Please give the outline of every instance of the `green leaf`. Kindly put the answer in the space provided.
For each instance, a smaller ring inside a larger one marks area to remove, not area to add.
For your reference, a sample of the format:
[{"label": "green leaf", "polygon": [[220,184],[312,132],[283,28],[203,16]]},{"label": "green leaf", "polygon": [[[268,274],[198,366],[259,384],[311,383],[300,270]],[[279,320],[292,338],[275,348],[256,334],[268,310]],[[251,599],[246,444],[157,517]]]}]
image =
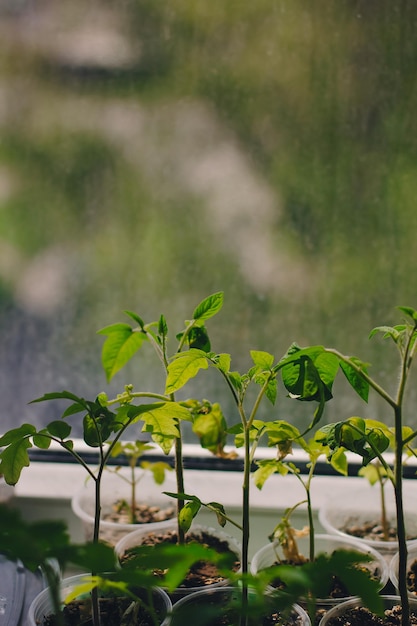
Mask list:
[{"label": "green leaf", "polygon": [[70,425],[63,421],[52,421],[47,426],[47,430],[52,436],[63,440],[67,438],[70,434],[72,429]]},{"label": "green leaf", "polygon": [[211,346],[208,334],[206,328],[203,326],[199,327],[195,327],[191,328],[188,334],[187,338],[189,347],[199,349],[207,353],[210,352]]},{"label": "green leaf", "polygon": [[112,379],[115,374],[124,367],[127,363],[139,349],[146,338],[146,333],[134,330],[127,324],[116,324],[103,329],[98,333],[108,335],[103,345],[102,352],[102,363],[108,382]]},{"label": "green leaf", "polygon": [[226,513],[225,508],[221,503],[215,502],[209,502],[206,506],[215,512],[218,524],[222,527],[226,526],[227,521],[225,518]]},{"label": "green leaf", "polygon": [[187,532],[191,526],[193,520],[198,513],[201,507],[201,503],[197,498],[187,502],[180,511],[178,519],[181,529],[185,532]]},{"label": "green leaf", "polygon": [[25,437],[33,435],[37,432],[35,426],[26,423],[19,426],[19,427],[6,432],[0,439],[0,447],[4,447],[14,442],[19,441]]},{"label": "green leaf", "polygon": [[250,353],[253,361],[256,366],[262,370],[271,370],[274,364],[274,359],[273,355],[263,351],[259,351],[251,350]]},{"label": "green leaf", "polygon": [[273,459],[271,460],[265,460],[257,462],[258,468],[253,474],[254,482],[257,488],[261,490],[263,487],[267,479],[273,474],[278,473],[282,475],[286,475],[289,470],[285,464],[277,460]]},{"label": "green leaf", "polygon": [[410,317],[413,321],[413,322],[417,322],[417,310],[414,309],[410,307],[400,306],[397,307],[397,308],[404,313]]},{"label": "green leaf", "polygon": [[42,429],[35,435],[34,435],[32,439],[33,443],[37,448],[46,450],[49,449],[51,442],[51,437],[48,433],[46,429]]},{"label": "green leaf", "polygon": [[[342,371],[352,387],[365,402],[368,402],[369,389],[369,385],[367,381],[348,363],[344,361],[340,361],[340,366]],[[352,363],[359,367],[365,373],[367,373],[367,366],[369,365],[361,361],[355,357],[351,357],[350,359]]]},{"label": "green leaf", "polygon": [[231,361],[231,355],[226,353],[221,353],[223,354],[218,354],[216,355],[211,359],[214,366],[221,371],[226,374],[229,373],[230,369]]},{"label": "green leaf", "polygon": [[317,346],[301,349],[294,345],[290,349],[289,354],[275,367],[282,370],[282,379],[285,386],[292,396],[299,400],[306,401],[316,400],[321,402],[330,400],[332,397],[332,387],[338,368],[338,359],[333,355],[326,352],[322,346]]},{"label": "green leaf", "polygon": [[61,399],[65,399],[73,401],[76,404],[82,405],[84,409],[87,409],[87,404],[84,399],[79,397],[71,392],[65,390],[61,392],[53,392],[45,394],[41,397],[31,401],[30,404],[35,403],[46,401]]},{"label": "green leaf", "polygon": [[16,440],[5,448],[0,455],[0,471],[4,476],[6,482],[10,485],[15,485],[18,481],[20,477],[22,469],[30,465],[30,460],[27,451],[32,445],[28,437],[23,437],[23,438]]},{"label": "green leaf", "polygon": [[[137,323],[141,330],[145,329],[144,328],[144,322],[140,316],[133,312],[128,310],[123,311],[127,315]],[[101,334],[108,334],[103,332],[103,331],[107,329],[103,329],[98,333]]]},{"label": "green leaf", "polygon": [[193,377],[198,373],[200,369],[208,369],[208,364],[206,352],[193,348],[189,350],[177,354],[168,366],[168,373],[166,383],[165,393],[168,395],[173,393],[180,389]]},{"label": "green leaf", "polygon": [[223,305],[224,296],[223,292],[217,292],[204,299],[195,309],[193,313],[193,320],[206,320],[212,317],[220,311]]},{"label": "green leaf", "polygon": [[208,406],[206,411],[198,415],[193,419],[193,431],[198,437],[203,448],[207,449],[213,453],[221,456],[227,439],[227,425],[224,416],[218,403]]}]

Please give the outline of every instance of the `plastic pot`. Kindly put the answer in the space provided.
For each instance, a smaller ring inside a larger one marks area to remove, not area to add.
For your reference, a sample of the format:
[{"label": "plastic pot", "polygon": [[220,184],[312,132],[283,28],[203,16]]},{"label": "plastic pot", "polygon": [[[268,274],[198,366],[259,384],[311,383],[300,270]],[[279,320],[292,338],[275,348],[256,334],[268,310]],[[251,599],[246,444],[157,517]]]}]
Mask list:
[{"label": "plastic pot", "polygon": [[[173,607],[171,626],[187,626],[191,624],[195,626],[217,626],[216,616],[223,616],[229,605],[233,602],[238,604],[241,596],[240,590],[232,587],[219,587],[215,589],[202,589],[179,600]],[[273,597],[267,594],[264,599],[269,610],[253,610],[253,615],[249,619],[248,626],[263,626],[262,616],[274,613],[274,602]],[[307,613],[301,606],[294,604],[291,611],[291,625],[296,622],[297,626],[311,626],[311,622]],[[239,611],[231,615],[230,626],[236,626],[239,622]],[[256,597],[249,592],[249,607],[252,599]],[[279,621],[280,626],[285,626],[286,622]]]},{"label": "plastic pot", "polygon": [[[101,519],[100,524],[100,539],[114,545],[124,536],[134,528],[144,526],[149,530],[153,530],[170,526],[176,513],[175,501],[161,491],[175,491],[174,481],[167,478],[162,486],[156,485],[152,477],[146,474],[138,485],[138,500],[152,506],[172,510],[171,519],[143,524],[120,523]],[[94,493],[95,485],[94,481],[90,479],[73,497],[71,503],[73,512],[81,520],[86,541],[93,540],[95,495]],[[117,474],[108,473],[103,476],[101,488],[101,518],[113,511],[116,502],[122,500],[128,500],[130,493],[130,486]]]},{"label": "plastic pot", "polygon": [[[334,535],[322,534],[315,535],[315,553],[318,554],[322,553],[329,554],[338,549],[356,550],[373,556],[373,560],[364,564],[368,567],[378,576],[381,590],[385,586],[389,578],[389,570],[387,562],[381,554],[372,548],[350,538],[338,537]],[[277,550],[279,558],[284,558],[280,551],[280,546],[273,543],[268,543],[256,552],[251,562],[251,571],[253,575],[261,570],[276,564],[277,560]],[[347,598],[320,598],[317,602],[317,607],[327,610],[337,604],[342,602]],[[307,558],[309,549],[308,542],[308,538],[305,537],[298,540],[298,545],[301,553]]]},{"label": "plastic pot", "polygon": [[[236,560],[241,561],[241,547],[236,539],[219,529],[201,525],[193,524],[187,535],[191,535],[195,534],[197,536],[202,533],[206,533],[225,542],[230,550],[236,554]],[[146,537],[151,533],[145,528],[138,528],[121,539],[115,546],[115,551],[121,561],[125,553],[130,549],[141,545]],[[201,587],[197,586],[191,587],[180,587],[173,592],[169,592],[170,597],[174,603],[183,597],[198,591]],[[225,580],[220,582],[215,582],[207,586],[211,589],[218,587],[223,587],[227,585],[229,581]],[[178,531],[176,522],[165,528],[161,531],[175,532]]]},{"label": "plastic pot", "polygon": [[[342,617],[348,611],[355,608],[364,606],[362,602],[359,598],[351,598],[330,609],[326,614],[324,614],[318,626],[331,626],[333,618]],[[401,604],[400,596],[387,595],[382,597],[384,604],[384,609],[386,610]],[[417,601],[410,600],[410,607],[411,611],[416,612],[417,610]],[[379,624],[381,622],[375,622]],[[368,620],[366,623],[369,624]],[[353,623],[349,621],[348,623]]]},{"label": "plastic pot", "polygon": [[[40,593],[33,601],[29,608],[28,617],[28,626],[42,626],[43,620],[46,616],[52,613],[52,605],[50,597],[49,589],[47,588]],[[153,591],[154,604],[161,619],[160,626],[169,626],[170,622],[170,616],[172,608],[172,604],[170,598],[163,589],[156,587]],[[75,587],[81,584],[87,574],[80,574],[64,579],[61,584],[61,599],[64,600]]]},{"label": "plastic pot", "polygon": [[[377,526],[381,515],[381,507],[378,489],[365,485],[363,487],[348,492],[344,491],[337,495],[332,495],[319,510],[319,521],[325,532],[341,537],[352,537],[356,540],[372,547],[389,559],[398,549],[398,544],[396,540],[388,541],[377,539],[360,538],[348,533],[343,529],[347,524],[357,525],[375,521]],[[409,510],[405,507],[405,520],[408,536],[417,538],[417,517],[414,510]],[[395,503],[393,497],[392,490],[387,489],[387,515],[389,523],[396,527]]]}]

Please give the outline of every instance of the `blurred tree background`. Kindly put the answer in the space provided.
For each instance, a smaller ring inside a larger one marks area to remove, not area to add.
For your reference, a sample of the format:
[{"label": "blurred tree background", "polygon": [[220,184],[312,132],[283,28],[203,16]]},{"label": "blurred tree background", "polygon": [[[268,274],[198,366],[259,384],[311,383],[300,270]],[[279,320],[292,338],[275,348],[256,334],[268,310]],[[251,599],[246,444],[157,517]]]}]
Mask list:
[{"label": "blurred tree background", "polygon": [[[107,387],[100,365],[101,338],[94,331],[114,321],[124,321],[123,309],[133,310],[150,322],[165,314],[174,334],[202,298],[218,289],[225,292],[225,309],[209,324],[213,350],[232,352],[234,369],[247,369],[249,349],[267,350],[279,358],[294,340],[301,345],[323,343],[373,362],[381,380],[395,386],[396,353],[376,339],[368,343],[368,333],[373,326],[398,322],[395,305],[417,306],[414,265],[416,245],[417,137],[416,129],[417,5],[406,0],[259,0],[255,3],[196,0],[138,0],[108,1],[0,0],[0,299],[2,424],[6,427],[33,418],[35,409],[26,403],[45,392],[65,388],[92,396]],[[130,381],[137,387],[159,385],[157,370],[140,361],[116,377],[110,393]],[[340,381],[327,415],[330,420],[364,410]],[[190,386],[189,394],[223,400],[215,378]],[[290,403],[282,416],[308,423],[312,408]],[[367,416],[382,417],[372,399]],[[49,418],[43,407],[36,409],[40,420]]]}]

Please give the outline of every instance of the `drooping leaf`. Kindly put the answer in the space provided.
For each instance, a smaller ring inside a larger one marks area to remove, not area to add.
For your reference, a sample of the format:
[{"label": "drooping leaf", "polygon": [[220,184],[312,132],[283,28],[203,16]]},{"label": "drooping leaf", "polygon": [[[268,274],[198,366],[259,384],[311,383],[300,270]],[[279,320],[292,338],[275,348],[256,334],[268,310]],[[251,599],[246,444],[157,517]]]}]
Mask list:
[{"label": "drooping leaf", "polygon": [[[369,385],[367,381],[348,363],[344,361],[340,361],[340,366],[342,371],[352,387],[365,402],[368,402],[369,389]],[[351,362],[361,369],[361,371],[367,373],[368,364],[361,361],[355,357],[351,357]]]},{"label": "drooping leaf", "polygon": [[193,313],[193,320],[206,320],[212,317],[220,311],[223,305],[224,296],[223,292],[218,292],[209,296],[202,301],[195,309]]},{"label": "drooping leaf", "polygon": [[195,326],[189,331],[187,339],[190,348],[194,348],[199,349],[207,353],[210,352],[211,348],[210,340],[205,326]]},{"label": "drooping leaf", "polygon": [[190,350],[183,352],[177,354],[168,366],[168,372],[165,391],[166,395],[171,394],[182,388],[186,383],[198,373],[200,369],[208,369],[208,362],[206,353],[200,350],[192,348]]},{"label": "drooping leaf", "polygon": [[30,460],[27,450],[33,446],[28,437],[24,437],[16,440],[14,442],[9,444],[0,454],[0,471],[4,476],[5,481],[10,485],[15,485],[18,481],[20,477],[22,469],[30,465]]},{"label": "drooping leaf", "polygon": [[201,501],[196,498],[185,503],[180,512],[178,518],[179,524],[181,528],[185,534],[189,530],[194,519],[198,513],[201,507]]},{"label": "drooping leaf", "polygon": [[265,483],[270,476],[276,473],[283,475],[287,474],[289,470],[287,466],[283,463],[275,459],[268,459],[268,460],[257,461],[258,468],[253,475],[255,485],[258,489],[262,489]]},{"label": "drooping leaf", "polygon": [[207,449],[215,455],[222,456],[227,438],[227,424],[219,404],[215,403],[208,406],[207,410],[203,410],[194,417],[192,427],[193,431],[198,437],[203,448]]}]

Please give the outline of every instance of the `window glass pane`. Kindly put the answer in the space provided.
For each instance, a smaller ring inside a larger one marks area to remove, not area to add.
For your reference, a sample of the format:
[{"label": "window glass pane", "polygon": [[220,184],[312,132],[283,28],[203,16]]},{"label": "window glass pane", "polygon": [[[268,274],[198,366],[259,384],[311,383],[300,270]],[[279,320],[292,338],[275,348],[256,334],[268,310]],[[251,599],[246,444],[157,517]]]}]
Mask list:
[{"label": "window glass pane", "polygon": [[[266,350],[281,358],[291,343],[330,345],[374,363],[373,373],[394,393],[397,359],[394,348],[367,336],[373,326],[398,322],[395,305],[417,306],[415,262],[417,214],[415,203],[417,180],[416,4],[406,2],[267,0],[252,2],[126,0],[122,2],[56,2],[45,0],[0,0],[0,296],[2,429],[35,418],[42,422],[55,415],[53,406],[27,404],[47,391],[67,389],[93,398],[101,389],[113,394],[132,381],[136,388],[162,389],[159,365],[148,349],[107,386],[99,361],[103,339],[95,330],[116,321],[128,321],[122,311],[134,310],[148,323],[164,313],[174,334],[205,296],[224,289],[226,302],[221,313],[208,323],[214,351],[233,353],[233,367],[243,372],[250,367],[249,349]],[[328,421],[354,414],[386,418],[373,397],[365,409],[341,379],[325,414]],[[211,371],[190,384],[186,394],[223,402],[230,423],[238,420],[222,382]],[[311,420],[313,406],[283,399],[267,415],[295,419],[301,428]]]}]

